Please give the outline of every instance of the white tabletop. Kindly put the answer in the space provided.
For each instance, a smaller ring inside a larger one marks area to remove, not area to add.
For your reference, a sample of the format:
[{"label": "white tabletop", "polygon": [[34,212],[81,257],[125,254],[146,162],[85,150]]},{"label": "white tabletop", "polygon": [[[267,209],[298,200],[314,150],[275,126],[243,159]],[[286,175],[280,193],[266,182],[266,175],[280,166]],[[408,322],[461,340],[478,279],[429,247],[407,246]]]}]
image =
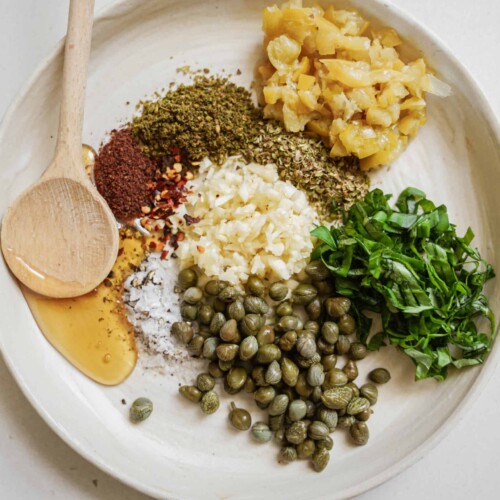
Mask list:
[{"label": "white tabletop", "polygon": [[[113,479],[80,457],[52,432],[23,396],[0,356],[0,392],[2,399],[0,406],[0,498],[5,499],[128,499],[133,500],[147,498]],[[493,379],[467,414],[439,445],[419,462],[395,478],[360,497],[365,500],[406,499],[430,500],[479,498],[483,500],[499,498],[500,472],[497,455],[500,442],[500,390]],[[471,71],[485,92],[495,112],[500,118],[500,55],[500,3],[495,0],[386,0],[402,7],[440,36]],[[0,116],[2,116],[21,86],[64,33],[67,13],[67,2],[59,0],[0,0]],[[97,11],[112,0],[96,0]],[[495,373],[500,379],[500,369]]]}]

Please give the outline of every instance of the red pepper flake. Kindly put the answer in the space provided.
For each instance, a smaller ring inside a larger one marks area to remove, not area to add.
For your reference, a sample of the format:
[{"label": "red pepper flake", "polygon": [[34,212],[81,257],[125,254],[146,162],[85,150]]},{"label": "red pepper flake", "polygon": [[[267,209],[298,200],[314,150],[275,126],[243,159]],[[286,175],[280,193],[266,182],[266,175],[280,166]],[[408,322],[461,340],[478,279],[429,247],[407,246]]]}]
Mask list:
[{"label": "red pepper flake", "polygon": [[169,253],[169,251],[168,250],[164,250],[161,254],[160,258],[161,260],[165,260],[167,257]]},{"label": "red pepper flake", "polygon": [[183,232],[179,232],[177,235],[177,241],[180,242],[184,240],[185,238],[185,234]]},{"label": "red pepper flake", "polygon": [[205,253],[205,249],[206,251],[205,247],[201,246],[197,246],[197,251],[198,249],[199,253],[203,253],[201,254]]}]

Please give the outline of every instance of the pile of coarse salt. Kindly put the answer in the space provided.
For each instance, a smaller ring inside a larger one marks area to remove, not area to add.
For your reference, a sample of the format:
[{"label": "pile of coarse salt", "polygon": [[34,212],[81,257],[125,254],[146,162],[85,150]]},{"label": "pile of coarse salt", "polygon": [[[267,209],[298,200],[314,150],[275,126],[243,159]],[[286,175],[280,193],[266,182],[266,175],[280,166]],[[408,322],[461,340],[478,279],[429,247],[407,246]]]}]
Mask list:
[{"label": "pile of coarse salt", "polygon": [[174,290],[179,270],[175,259],[162,260],[159,253],[151,253],[140,265],[138,270],[127,279],[124,284],[124,301],[126,305],[128,320],[134,328],[137,336],[148,353],[174,359],[184,359],[189,357],[188,351],[171,336],[170,331],[173,323],[181,320],[179,295]]}]

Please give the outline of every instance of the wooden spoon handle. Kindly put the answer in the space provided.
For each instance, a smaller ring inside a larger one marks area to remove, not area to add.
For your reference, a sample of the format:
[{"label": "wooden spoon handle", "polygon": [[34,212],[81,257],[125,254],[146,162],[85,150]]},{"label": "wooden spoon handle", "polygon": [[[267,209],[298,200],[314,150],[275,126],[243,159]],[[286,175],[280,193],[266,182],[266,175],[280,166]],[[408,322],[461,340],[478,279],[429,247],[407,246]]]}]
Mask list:
[{"label": "wooden spoon handle", "polygon": [[[58,169],[58,173],[66,177],[81,178],[84,173],[83,166],[81,172],[74,172],[74,162],[64,160],[81,158],[81,146],[87,73],[90,54],[93,20],[94,0],[71,0],[69,14],[67,34],[65,46],[60,116],[56,157],[59,161],[55,162],[54,167]],[[75,164],[80,165],[78,160]]]}]

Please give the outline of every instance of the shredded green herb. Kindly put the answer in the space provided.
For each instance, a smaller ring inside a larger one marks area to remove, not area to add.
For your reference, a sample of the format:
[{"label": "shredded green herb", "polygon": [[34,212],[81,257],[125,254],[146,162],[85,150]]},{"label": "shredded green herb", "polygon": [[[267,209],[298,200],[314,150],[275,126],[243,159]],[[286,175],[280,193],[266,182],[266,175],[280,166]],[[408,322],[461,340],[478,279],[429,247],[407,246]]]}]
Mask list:
[{"label": "shredded green herb", "polygon": [[[379,189],[374,190],[344,213],[344,226],[328,228],[320,226],[312,232],[321,242],[313,252],[312,259],[321,258],[333,274],[336,291],[340,294],[351,298],[358,323],[358,337],[372,350],[377,350],[386,340],[402,349],[416,364],[416,380],[434,377],[437,381],[446,379],[449,366],[461,368],[482,363],[491,349],[495,335],[495,318],[483,290],[485,283],[495,275],[493,269],[471,245],[474,235],[470,227],[462,238],[457,236],[455,226],[449,222],[447,208],[443,205],[437,207],[418,189],[408,188],[402,192],[393,209],[388,202],[392,195],[386,195]],[[370,337],[371,323],[369,311],[380,313],[383,331]],[[479,332],[476,320],[483,317],[489,319],[490,333]]]}]

